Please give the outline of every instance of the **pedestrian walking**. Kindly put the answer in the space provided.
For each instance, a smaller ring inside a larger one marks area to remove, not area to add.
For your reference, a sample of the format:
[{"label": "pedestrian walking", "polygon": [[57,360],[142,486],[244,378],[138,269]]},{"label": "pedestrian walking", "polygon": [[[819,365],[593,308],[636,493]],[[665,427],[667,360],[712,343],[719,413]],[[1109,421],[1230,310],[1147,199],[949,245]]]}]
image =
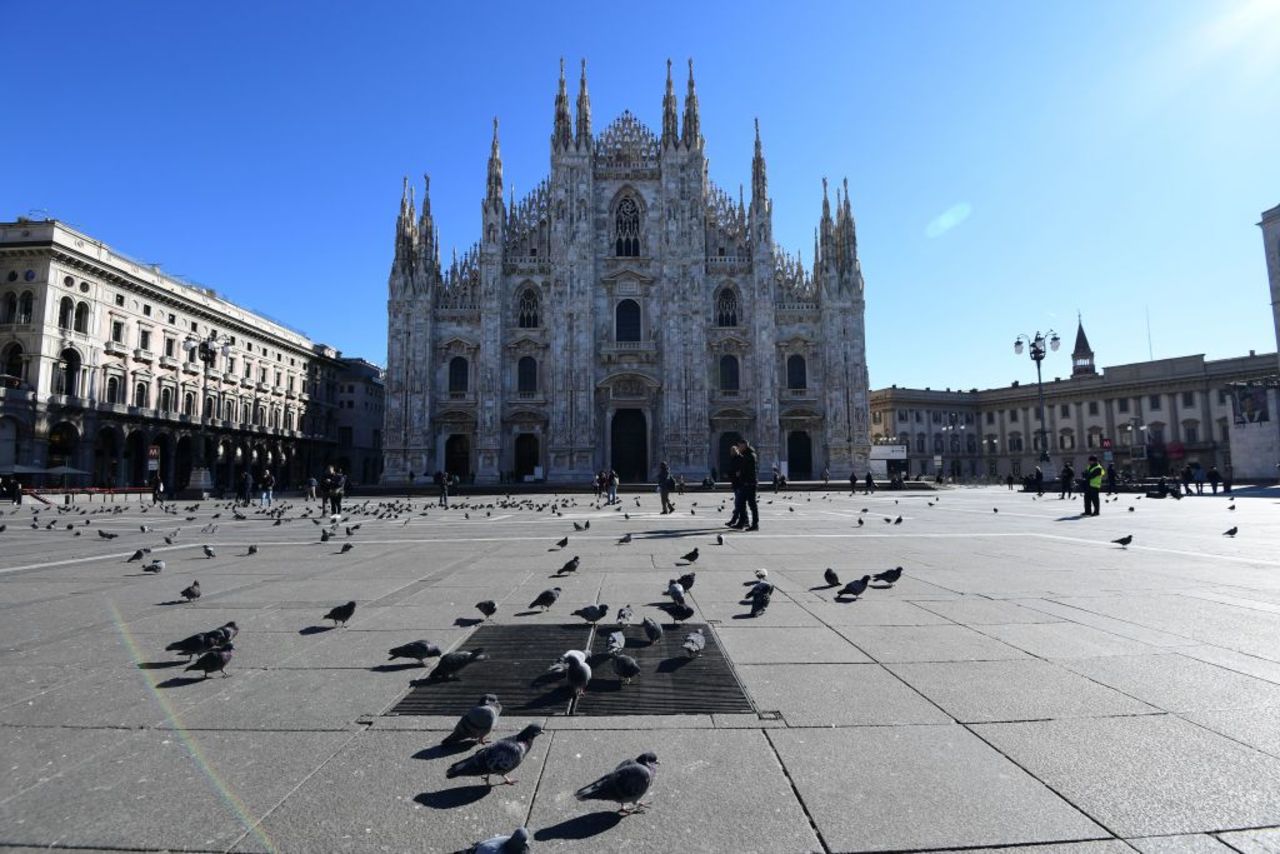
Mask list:
[{"label": "pedestrian walking", "polygon": [[875,486],[872,473],[869,470],[865,477],[865,484],[866,494],[869,495],[874,492]]},{"label": "pedestrian walking", "polygon": [[438,484],[439,488],[438,505],[446,509],[448,508],[448,504],[450,481],[450,474],[446,471],[438,473]]},{"label": "pedestrian walking", "polygon": [[1187,495],[1191,494],[1192,487],[1191,486],[1193,477],[1192,470],[1189,464],[1183,466],[1181,473],[1181,478],[1183,493]]},{"label": "pedestrian walking", "polygon": [[1044,474],[1040,466],[1036,466],[1033,478],[1036,491],[1038,496],[1043,496]]},{"label": "pedestrian walking", "polygon": [[778,493],[782,479],[780,468],[776,462],[772,467],[771,479],[774,494]]},{"label": "pedestrian walking", "polygon": [[829,467],[824,467],[822,474],[823,484],[825,488],[829,486],[830,473]]},{"label": "pedestrian walking", "polygon": [[1014,488],[1015,479],[1012,472],[1006,476],[1006,483],[1007,487],[1011,492]]},{"label": "pedestrian walking", "polygon": [[1063,467],[1059,475],[1060,483],[1060,500],[1073,498],[1075,473],[1070,463],[1068,461]]},{"label": "pedestrian walking", "polygon": [[1211,487],[1212,494],[1216,495],[1222,478],[1216,466],[1210,466],[1207,476]]},{"label": "pedestrian walking", "polygon": [[676,485],[671,475],[668,463],[664,461],[660,463],[658,475],[658,490],[662,507],[661,514],[666,514],[674,512],[675,508],[670,500],[670,496]]},{"label": "pedestrian walking", "polygon": [[856,490],[858,482],[858,477],[855,471],[851,471],[849,479],[851,487],[851,496],[856,494]]},{"label": "pedestrian walking", "polygon": [[253,475],[247,467],[242,472],[238,494],[239,503],[246,507],[250,505],[254,481]]},{"label": "pedestrian walking", "polygon": [[260,506],[264,507],[271,506],[273,499],[273,492],[275,484],[275,479],[270,469],[265,469],[259,481],[260,493]]},{"label": "pedestrian walking", "polygon": [[1090,456],[1084,474],[1084,516],[1098,516],[1100,511],[1100,494],[1103,478],[1105,473],[1096,456]]},{"label": "pedestrian walking", "polygon": [[616,504],[618,501],[617,492],[618,494],[619,478],[615,470],[609,469],[606,475],[606,486],[609,504]]},{"label": "pedestrian walking", "polygon": [[1114,462],[1108,465],[1106,472],[1107,490],[1109,494],[1113,494],[1116,492],[1117,480],[1117,474]]},{"label": "pedestrian walking", "polygon": [[685,478],[683,473],[676,478],[676,490],[678,495],[684,495],[686,486]]},{"label": "pedestrian walking", "polygon": [[733,496],[733,509],[731,517],[727,525],[732,528],[738,528],[744,517],[742,482],[741,475],[743,466],[740,448],[736,442],[729,447],[729,461],[727,473]]},{"label": "pedestrian walking", "polygon": [[749,511],[750,517],[750,523],[744,530],[755,531],[759,529],[759,514],[757,500],[758,470],[758,455],[755,449],[744,439],[739,444],[743,463],[741,473],[743,493],[743,516],[740,520],[740,526],[744,523]]},{"label": "pedestrian walking", "polygon": [[592,486],[594,491],[595,499],[598,503],[600,499],[603,490],[604,478],[604,474],[602,470],[593,476]]},{"label": "pedestrian walking", "polygon": [[336,484],[336,473],[333,465],[328,465],[319,482],[320,491],[320,499],[322,503],[322,511],[326,514],[334,513],[332,496],[333,490]]},{"label": "pedestrian walking", "polygon": [[347,484],[347,479],[345,473],[340,467],[334,470],[333,484],[329,494],[332,515],[336,516],[341,514],[342,501],[344,497]]},{"label": "pedestrian walking", "polygon": [[152,495],[152,504],[163,504],[164,485],[158,471],[153,473],[150,480],[150,484]]},{"label": "pedestrian walking", "polygon": [[1203,495],[1203,491],[1206,475],[1205,469],[1197,462],[1194,467],[1193,472],[1193,478],[1195,483],[1196,495]]},{"label": "pedestrian walking", "polygon": [[305,501],[308,502],[317,498],[317,490],[318,484],[317,480],[314,476],[310,476],[306,483],[304,494]]}]

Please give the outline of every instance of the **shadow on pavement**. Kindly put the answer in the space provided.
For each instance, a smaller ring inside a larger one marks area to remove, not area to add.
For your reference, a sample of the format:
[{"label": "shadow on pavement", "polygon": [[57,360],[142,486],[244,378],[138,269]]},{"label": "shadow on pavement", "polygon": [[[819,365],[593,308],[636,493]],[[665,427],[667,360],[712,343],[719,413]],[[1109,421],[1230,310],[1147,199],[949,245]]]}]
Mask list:
[{"label": "shadow on pavement", "polygon": [[621,820],[622,816],[617,811],[601,811],[572,818],[558,824],[541,829],[534,834],[534,838],[538,841],[561,840],[582,840],[604,832],[616,826]]},{"label": "shadow on pavement", "polygon": [[154,686],[159,689],[169,689],[187,686],[201,682],[206,680],[204,678],[176,676],[159,683]]},{"label": "shadow on pavement", "polygon": [[335,628],[331,626],[312,625],[298,631],[300,635],[314,635],[331,631]]},{"label": "shadow on pavement", "polygon": [[138,662],[137,667],[144,670],[161,669],[165,669],[184,665],[189,662],[178,660],[176,661],[150,662]]},{"label": "shadow on pavement", "polygon": [[476,746],[474,742],[444,745],[440,744],[425,748],[412,755],[413,759],[428,760],[450,757],[467,751]]},{"label": "shadow on pavement", "polygon": [[391,672],[397,672],[410,669],[421,669],[427,665],[415,663],[386,663],[368,668],[370,672],[386,673]]},{"label": "shadow on pavement", "polygon": [[482,799],[492,791],[492,787],[487,785],[470,785],[443,790],[436,792],[422,792],[413,799],[424,806],[436,809],[450,809],[472,804]]}]

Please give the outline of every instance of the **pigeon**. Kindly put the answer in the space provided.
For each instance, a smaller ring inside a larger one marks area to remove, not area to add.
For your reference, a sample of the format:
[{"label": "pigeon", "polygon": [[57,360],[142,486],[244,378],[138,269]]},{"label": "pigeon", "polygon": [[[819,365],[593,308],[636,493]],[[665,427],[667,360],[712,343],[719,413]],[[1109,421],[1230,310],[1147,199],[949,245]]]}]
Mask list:
[{"label": "pigeon", "polygon": [[998,514],[999,511],[998,508],[993,508],[993,513]]},{"label": "pigeon", "polygon": [[695,658],[701,655],[705,648],[706,644],[706,638],[702,629],[698,629],[686,635],[682,647],[688,658]]},{"label": "pigeon", "polygon": [[633,657],[620,653],[612,656],[612,665],[615,672],[621,679],[623,685],[627,685],[636,677],[640,674],[641,668],[638,662]]},{"label": "pigeon", "polygon": [[446,777],[451,779],[463,776],[479,776],[484,778],[487,786],[492,775],[501,775],[505,784],[510,785],[516,782],[507,776],[520,766],[531,747],[533,741],[542,731],[542,727],[532,723],[515,736],[497,741],[482,748],[470,756],[450,766],[446,772]]},{"label": "pigeon", "polygon": [[561,593],[561,587],[554,587],[550,589],[542,591],[528,606],[530,608],[540,607],[544,610],[549,609],[558,599]]},{"label": "pigeon", "polygon": [[192,584],[185,588],[180,592],[180,596],[185,600],[189,602],[199,598],[202,594],[198,580],[193,580]]},{"label": "pigeon", "polygon": [[478,648],[474,650],[459,650],[443,655],[430,677],[435,681],[454,681],[459,679],[458,673],[473,662],[488,660],[487,656],[482,649]]},{"label": "pigeon", "polygon": [[864,525],[864,521],[860,516],[857,520],[857,523],[858,527],[862,527]]},{"label": "pigeon", "polygon": [[203,552],[207,558],[211,559],[217,556],[216,555],[212,547],[208,545],[203,545]]},{"label": "pigeon", "polygon": [[663,637],[663,630],[658,622],[650,617],[644,617],[642,624],[645,634],[651,645],[657,643]]},{"label": "pigeon", "polygon": [[228,642],[220,648],[203,653],[195,662],[184,669],[186,671],[199,671],[203,673],[206,680],[211,672],[221,672],[225,679],[226,675],[225,668],[230,661],[234,650],[234,645]]},{"label": "pigeon", "polygon": [[768,570],[763,568],[755,570],[756,578],[762,580],[766,579],[768,575]]},{"label": "pigeon", "polygon": [[592,677],[592,669],[585,659],[577,656],[570,656],[567,661],[567,675],[569,683],[575,694],[579,696],[584,693]]},{"label": "pigeon", "polygon": [[903,569],[900,565],[891,569],[878,573],[873,576],[873,580],[890,585],[894,584],[902,575]]},{"label": "pigeon", "polygon": [[858,598],[865,592],[868,587],[871,580],[871,576],[865,575],[860,578],[853,580],[845,584],[843,588],[837,593],[837,597],[845,597]]},{"label": "pigeon", "polygon": [[902,524],[904,518],[900,515],[895,518],[893,524],[898,525]]},{"label": "pigeon", "polygon": [[696,573],[690,572],[683,575],[677,580],[678,582],[685,592],[688,592],[694,585],[696,578]]},{"label": "pigeon", "polygon": [[[321,534],[321,542],[324,543],[329,541],[331,537],[330,532],[326,529],[322,529]],[[318,520],[314,520],[319,524]]]},{"label": "pigeon", "polygon": [[606,616],[609,610],[608,604],[599,604],[585,606],[573,612],[574,614],[583,618],[586,622],[594,624],[598,622]]},{"label": "pigeon", "polygon": [[1119,545],[1126,550],[1127,546],[1133,542],[1133,535],[1126,535],[1110,542]]},{"label": "pigeon", "polygon": [[588,520],[584,523],[583,527],[585,531],[590,529],[590,520]]},{"label": "pigeon", "polygon": [[632,533],[625,533],[618,541],[618,545],[624,544],[628,544],[632,542]]},{"label": "pigeon", "polygon": [[751,608],[750,617],[757,617],[765,611],[770,603],[773,590],[772,584],[762,584],[753,589],[751,596]]},{"label": "pigeon", "polygon": [[509,836],[496,836],[484,841],[478,842],[469,850],[467,854],[527,854],[531,849],[529,830],[523,826],[518,828]]},{"label": "pigeon", "polygon": [[158,574],[165,570],[166,564],[164,560],[157,559],[145,565],[142,569],[143,572]]},{"label": "pigeon", "polygon": [[606,639],[606,650],[609,655],[613,655],[621,652],[626,647],[626,639],[623,631],[613,631]]},{"label": "pigeon", "polygon": [[142,548],[138,549],[128,558],[126,562],[133,562],[143,560],[146,554],[146,553]]},{"label": "pigeon", "polygon": [[247,549],[247,556],[256,555],[258,552],[258,546],[255,544],[250,544]]},{"label": "pigeon", "polygon": [[1234,538],[1238,532],[1238,526],[1233,526],[1233,527],[1224,532],[1224,536],[1230,537]]},{"label": "pigeon", "polygon": [[356,608],[356,604],[353,600],[344,605],[338,606],[332,609],[322,618],[334,621],[335,626],[339,623],[345,625],[353,615]]},{"label": "pigeon", "polygon": [[496,724],[503,708],[494,694],[487,694],[480,698],[479,704],[471,708],[460,718],[452,732],[442,740],[441,744],[448,745],[456,744],[466,741],[477,741],[483,745]]},{"label": "pigeon", "polygon": [[561,575],[570,573],[576,571],[580,564],[580,560],[579,556],[574,556],[562,566],[558,572]]},{"label": "pigeon", "polygon": [[717,539],[717,545],[723,546],[724,542],[724,538],[723,534],[717,534],[716,541]]},{"label": "pigeon", "polygon": [[1234,511],[1236,508],[1236,506],[1234,502],[1229,505],[1227,509],[1230,511]]},{"label": "pigeon", "polygon": [[101,538],[106,539],[113,539],[118,537],[120,535],[99,529],[97,533]]},{"label": "pigeon", "polygon": [[562,549],[566,547],[570,539],[566,536],[555,543],[556,547],[560,548]]},{"label": "pigeon", "polygon": [[837,574],[833,568],[827,568],[824,573],[824,579],[827,585],[832,587],[837,586],[841,583]]},{"label": "pigeon", "polygon": [[188,656],[188,662],[194,656],[202,654],[212,648],[212,641],[211,636],[215,633],[199,633],[182,640],[171,643],[165,647],[166,651]]},{"label": "pigeon", "polygon": [[690,563],[697,562],[699,555],[699,550],[695,547],[692,551],[684,555],[682,558],[685,562]]},{"label": "pigeon", "polygon": [[617,623],[622,626],[628,626],[634,615],[631,605],[629,603],[617,612]]},{"label": "pigeon", "polygon": [[349,552],[354,548],[354,543],[347,542],[342,545],[340,552],[341,554],[345,554]]},{"label": "pigeon", "polygon": [[475,608],[481,612],[485,619],[491,618],[496,613],[497,607],[496,603],[492,600],[484,600],[475,604]]},{"label": "pigeon", "polygon": [[425,666],[425,659],[429,657],[437,657],[441,655],[441,651],[439,647],[425,640],[418,640],[388,650],[389,660],[400,658],[416,659],[421,666]]},{"label": "pigeon", "polygon": [[[659,761],[654,753],[646,752],[635,759],[625,761],[617,766],[614,770],[576,791],[573,796],[580,801],[593,800],[613,801],[619,803],[619,813],[627,814],[641,810],[649,806],[641,801],[652,785]],[[629,810],[624,806],[629,803],[634,807]]]},{"label": "pigeon", "polygon": [[575,531],[580,532],[584,530],[583,526],[577,522],[573,522],[573,527]]},{"label": "pigeon", "polygon": [[666,593],[674,602],[681,605],[685,604],[685,592],[683,586],[675,579],[670,579]]},{"label": "pigeon", "polygon": [[671,603],[662,607],[672,617],[674,622],[678,623],[692,618],[695,612],[693,608],[684,604]]}]

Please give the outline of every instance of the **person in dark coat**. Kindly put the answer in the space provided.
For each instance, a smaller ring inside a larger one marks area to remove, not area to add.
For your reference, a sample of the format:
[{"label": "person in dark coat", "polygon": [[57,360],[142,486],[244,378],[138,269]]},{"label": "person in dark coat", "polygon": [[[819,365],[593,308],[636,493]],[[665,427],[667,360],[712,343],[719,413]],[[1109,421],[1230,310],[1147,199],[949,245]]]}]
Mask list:
[{"label": "person in dark coat", "polygon": [[658,491],[660,496],[662,507],[661,514],[666,514],[674,512],[675,508],[670,500],[670,496],[676,484],[672,477],[668,463],[664,461],[660,463],[658,474]]},{"label": "person in dark coat", "polygon": [[[757,502],[758,468],[758,456],[756,451],[745,439],[738,443],[743,461],[741,476],[744,509],[738,527],[747,530],[754,531],[759,529],[759,514]],[[750,517],[750,525],[744,527],[749,511]]]},{"label": "person in dark coat", "polygon": [[737,443],[730,445],[729,452],[729,461],[727,472],[733,495],[733,510],[731,518],[727,524],[730,528],[737,528],[744,517],[743,498],[741,484],[742,461],[741,452]]}]

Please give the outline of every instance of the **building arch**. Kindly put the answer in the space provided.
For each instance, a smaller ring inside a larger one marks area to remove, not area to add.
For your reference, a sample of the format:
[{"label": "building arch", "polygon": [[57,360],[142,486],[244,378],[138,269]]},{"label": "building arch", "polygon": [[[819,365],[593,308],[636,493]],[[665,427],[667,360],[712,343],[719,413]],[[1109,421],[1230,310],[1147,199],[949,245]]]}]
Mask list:
[{"label": "building arch", "polygon": [[74,321],[75,308],[74,301],[70,297],[64,296],[59,303],[59,309],[57,325],[59,329],[71,331]]},{"label": "building arch", "polygon": [[80,441],[80,431],[72,422],[62,421],[54,425],[50,430],[48,438],[48,461],[50,468],[63,465],[75,467],[76,457]]},{"label": "building arch", "polygon": [[717,293],[715,299],[715,310],[716,326],[723,328],[729,328],[738,326],[739,320],[739,301],[736,288],[732,285],[724,285]]},{"label": "building arch", "polygon": [[80,394],[82,361],[79,353],[73,348],[66,348],[60,354],[59,359],[54,368],[53,394],[76,396]]},{"label": "building arch", "polygon": [[74,331],[83,334],[87,334],[89,330],[89,322],[90,308],[88,303],[81,301],[76,305],[74,319]]},{"label": "building arch", "polygon": [[17,316],[16,322],[20,324],[31,324],[34,310],[34,294],[30,291],[24,291],[19,298]]},{"label": "building arch", "polygon": [[628,185],[619,189],[610,205],[613,257],[639,257],[643,255],[643,225],[646,213],[646,208],[642,195],[634,188]]},{"label": "building arch", "polygon": [[619,301],[615,309],[615,342],[640,342],[642,338],[642,314],[640,304],[635,300],[628,297]]},{"label": "building arch", "polygon": [[0,356],[0,363],[4,374],[21,379],[25,379],[25,362],[22,345],[15,341],[5,346]]},{"label": "building arch", "polygon": [[526,282],[517,290],[516,311],[516,324],[518,328],[529,329],[540,328],[542,324],[541,295],[537,287],[531,282]]}]

